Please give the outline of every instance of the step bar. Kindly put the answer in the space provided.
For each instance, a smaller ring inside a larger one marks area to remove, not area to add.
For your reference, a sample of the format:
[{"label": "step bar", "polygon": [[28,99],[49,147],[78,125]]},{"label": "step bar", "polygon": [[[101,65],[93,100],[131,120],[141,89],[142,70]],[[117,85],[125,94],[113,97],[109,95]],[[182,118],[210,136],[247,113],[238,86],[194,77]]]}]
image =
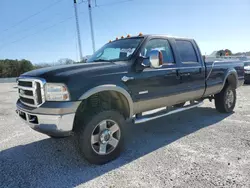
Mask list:
[{"label": "step bar", "polygon": [[192,104],[179,108],[175,109],[171,111],[170,111],[166,109],[162,110],[152,114],[146,115],[139,117],[133,119],[134,123],[137,124],[143,123],[156,119],[173,114],[184,111],[201,106],[203,103],[204,102],[199,102],[197,103]]}]

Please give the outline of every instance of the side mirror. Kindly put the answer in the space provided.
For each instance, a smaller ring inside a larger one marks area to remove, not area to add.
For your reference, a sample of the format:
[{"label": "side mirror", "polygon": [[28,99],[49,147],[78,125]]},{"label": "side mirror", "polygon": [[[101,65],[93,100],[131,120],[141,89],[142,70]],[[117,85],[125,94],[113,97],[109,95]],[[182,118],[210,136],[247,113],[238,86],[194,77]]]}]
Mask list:
[{"label": "side mirror", "polygon": [[157,50],[152,50],[149,55],[149,59],[150,65],[152,68],[160,68],[163,64],[163,56],[161,51]]},{"label": "side mirror", "polygon": [[148,63],[151,68],[160,68],[163,64],[163,56],[161,52],[162,51],[156,50],[152,50],[149,54],[149,56]]}]

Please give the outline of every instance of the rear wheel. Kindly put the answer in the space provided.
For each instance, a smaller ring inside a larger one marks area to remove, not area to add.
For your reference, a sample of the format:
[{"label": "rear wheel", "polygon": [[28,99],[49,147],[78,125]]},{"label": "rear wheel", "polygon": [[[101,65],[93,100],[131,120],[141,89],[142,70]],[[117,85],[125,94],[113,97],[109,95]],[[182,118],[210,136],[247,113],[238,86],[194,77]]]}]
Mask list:
[{"label": "rear wheel", "polygon": [[226,85],[221,92],[215,95],[215,105],[217,110],[222,113],[228,113],[232,112],[235,106],[236,102],[236,89],[232,88],[230,85]]},{"label": "rear wheel", "polygon": [[78,145],[83,155],[90,163],[97,164],[104,164],[112,160],[113,160],[119,156],[122,150],[123,146],[123,127],[125,122],[123,116],[119,112],[112,110],[102,111],[96,113],[88,118],[84,118],[80,121],[82,124],[79,129],[79,133],[77,133]]}]

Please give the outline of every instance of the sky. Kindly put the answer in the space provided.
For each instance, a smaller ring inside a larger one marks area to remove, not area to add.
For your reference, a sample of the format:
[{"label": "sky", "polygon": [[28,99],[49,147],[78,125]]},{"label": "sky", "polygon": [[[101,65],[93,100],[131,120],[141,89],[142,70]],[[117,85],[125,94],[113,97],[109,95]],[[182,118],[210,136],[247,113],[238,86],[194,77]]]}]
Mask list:
[{"label": "sky", "polygon": [[[193,38],[197,41],[203,54],[209,54],[216,50],[228,48],[234,53],[239,52],[250,51],[250,0],[96,0],[97,7],[93,1],[93,19],[95,40],[96,48],[99,48],[110,40],[129,34],[136,35],[141,32],[145,34],[163,34]],[[68,58],[78,61],[79,57],[73,5],[73,0],[0,0],[0,59],[27,59],[34,63],[52,63],[57,61],[62,58]],[[81,34],[82,49],[83,55],[88,55],[92,54],[92,46],[87,3],[83,0],[78,0],[79,21]]]}]

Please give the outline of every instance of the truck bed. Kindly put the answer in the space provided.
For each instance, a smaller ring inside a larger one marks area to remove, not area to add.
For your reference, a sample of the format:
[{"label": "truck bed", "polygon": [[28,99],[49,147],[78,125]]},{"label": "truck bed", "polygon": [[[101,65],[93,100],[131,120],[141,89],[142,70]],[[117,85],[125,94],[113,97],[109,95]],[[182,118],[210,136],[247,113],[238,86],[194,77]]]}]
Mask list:
[{"label": "truck bed", "polygon": [[236,87],[238,87],[244,83],[244,71],[243,62],[241,61],[215,61],[213,62],[205,62],[206,70],[206,89],[204,95],[204,97],[209,96],[209,95],[219,93],[222,89],[226,81],[225,78],[227,78],[227,74],[231,73],[231,72],[235,73],[236,79],[237,80]]}]

